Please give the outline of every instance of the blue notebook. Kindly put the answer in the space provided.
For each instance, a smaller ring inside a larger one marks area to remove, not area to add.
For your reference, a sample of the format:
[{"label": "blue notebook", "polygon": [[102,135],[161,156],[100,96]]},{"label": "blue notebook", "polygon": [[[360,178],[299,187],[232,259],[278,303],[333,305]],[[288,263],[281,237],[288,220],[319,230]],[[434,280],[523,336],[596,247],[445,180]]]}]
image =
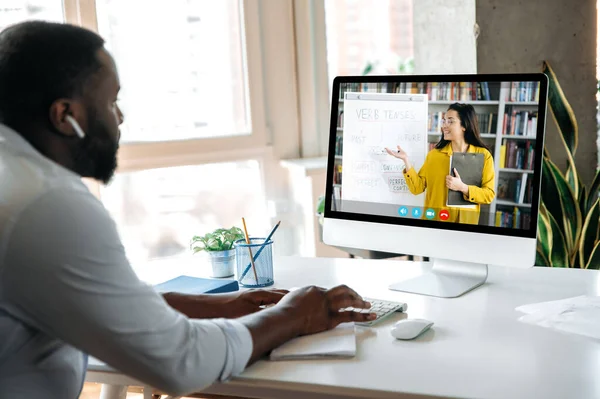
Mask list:
[{"label": "blue notebook", "polygon": [[222,293],[237,291],[239,290],[239,286],[237,280],[225,279],[210,279],[185,276],[183,275],[160,284],[154,285],[155,290],[160,293],[171,292],[175,292],[193,295],[197,294]]}]

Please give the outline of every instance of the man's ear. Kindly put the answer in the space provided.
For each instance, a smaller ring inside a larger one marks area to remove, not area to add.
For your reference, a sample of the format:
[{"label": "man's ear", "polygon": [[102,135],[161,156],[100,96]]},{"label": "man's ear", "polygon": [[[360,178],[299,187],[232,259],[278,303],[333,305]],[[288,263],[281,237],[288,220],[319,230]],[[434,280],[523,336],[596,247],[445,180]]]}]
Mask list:
[{"label": "man's ear", "polygon": [[67,137],[77,137],[77,133],[73,127],[73,126],[67,119],[67,115],[71,116],[81,124],[85,126],[86,114],[83,106],[78,102],[71,99],[58,99],[50,105],[49,114],[49,120],[56,132]]}]

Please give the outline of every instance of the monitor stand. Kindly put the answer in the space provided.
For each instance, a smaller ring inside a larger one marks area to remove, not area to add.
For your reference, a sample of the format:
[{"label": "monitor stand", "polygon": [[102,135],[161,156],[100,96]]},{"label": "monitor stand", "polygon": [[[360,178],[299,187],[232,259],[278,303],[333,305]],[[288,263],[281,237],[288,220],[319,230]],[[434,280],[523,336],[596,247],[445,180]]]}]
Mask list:
[{"label": "monitor stand", "polygon": [[429,262],[433,264],[431,271],[414,278],[399,282],[390,285],[389,289],[393,290],[439,297],[450,298],[458,297],[465,293],[474,289],[481,285],[486,281],[488,273],[488,268],[486,264],[471,263],[465,262],[453,261],[445,259],[433,259]]}]

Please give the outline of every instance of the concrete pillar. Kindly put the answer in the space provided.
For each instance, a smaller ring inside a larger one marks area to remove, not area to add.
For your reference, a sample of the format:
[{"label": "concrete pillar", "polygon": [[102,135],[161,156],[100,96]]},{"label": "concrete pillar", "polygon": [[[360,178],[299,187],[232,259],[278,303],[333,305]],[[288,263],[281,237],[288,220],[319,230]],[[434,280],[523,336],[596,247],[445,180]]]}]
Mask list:
[{"label": "concrete pillar", "polygon": [[[477,68],[479,73],[509,73],[540,72],[543,60],[548,60],[557,74],[563,90],[575,113],[579,127],[579,146],[575,157],[578,170],[585,184],[590,184],[597,166],[596,127],[596,51],[597,17],[596,0],[478,0],[476,8],[477,23],[480,29],[480,34],[477,40]],[[548,110],[546,128],[546,147],[552,159],[564,170],[566,163],[566,155],[552,116]]]},{"label": "concrete pillar", "polygon": [[463,73],[477,73],[477,61],[475,37],[475,0],[413,0],[414,57],[416,74]]}]

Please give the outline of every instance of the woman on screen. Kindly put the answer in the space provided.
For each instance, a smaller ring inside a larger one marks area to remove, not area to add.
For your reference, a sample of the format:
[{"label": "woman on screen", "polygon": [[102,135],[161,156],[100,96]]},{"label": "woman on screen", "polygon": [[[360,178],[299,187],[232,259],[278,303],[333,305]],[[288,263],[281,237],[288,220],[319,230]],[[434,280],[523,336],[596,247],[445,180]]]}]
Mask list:
[{"label": "woman on screen", "polygon": [[[386,147],[388,154],[402,160],[406,166],[403,172],[408,187],[412,194],[417,195],[426,191],[425,198],[425,209],[433,208],[438,215],[442,209],[447,209],[449,214],[447,221],[460,223],[479,224],[480,204],[490,204],[495,197],[494,182],[495,176],[494,163],[490,152],[480,138],[479,126],[475,110],[472,105],[455,103],[450,105],[441,124],[442,137],[433,150],[428,153],[423,165],[417,173],[410,161],[408,154],[398,145],[396,152]],[[484,153],[484,159],[481,186],[467,185],[463,183],[456,170],[450,176],[450,156],[455,152]],[[446,203],[449,190],[461,192],[465,200],[473,205],[469,207],[448,207]]]}]

